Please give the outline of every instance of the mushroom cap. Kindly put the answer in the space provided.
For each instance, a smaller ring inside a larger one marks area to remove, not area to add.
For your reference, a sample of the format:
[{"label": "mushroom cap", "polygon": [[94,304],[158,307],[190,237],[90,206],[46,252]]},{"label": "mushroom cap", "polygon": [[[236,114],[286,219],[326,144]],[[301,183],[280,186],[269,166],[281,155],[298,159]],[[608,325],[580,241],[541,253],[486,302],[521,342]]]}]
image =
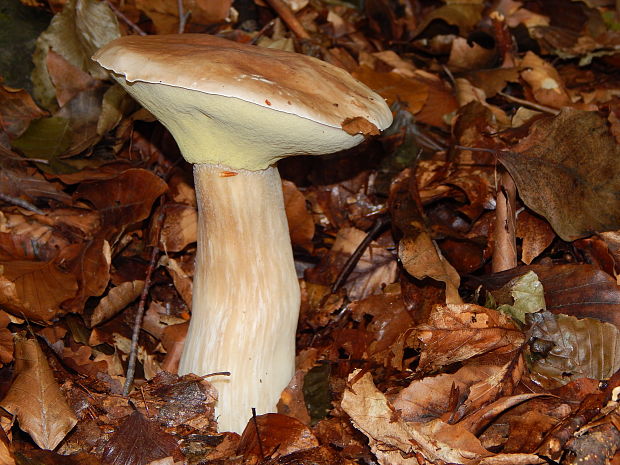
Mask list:
[{"label": "mushroom cap", "polygon": [[137,100],[163,123],[174,136],[185,159],[191,163],[204,163],[221,165],[235,169],[262,170],[282,158],[295,155],[321,155],[347,149],[361,143],[366,135],[377,133],[391,124],[392,114],[382,98],[341,69],[317,59],[299,54],[241,44],[205,34],[184,34],[153,36],[127,36],[114,40],[99,50],[93,58],[113,73],[114,78]]},{"label": "mushroom cap", "polygon": [[127,36],[114,40],[98,51],[93,57],[101,66],[123,76],[129,83],[138,81],[163,84],[221,96],[232,97],[283,112],[293,114],[329,126],[340,128],[345,121],[362,117],[382,131],[392,123],[392,115],[383,98],[358,81],[345,71],[321,60],[301,54],[243,44],[205,34],[169,34],[171,35]]}]

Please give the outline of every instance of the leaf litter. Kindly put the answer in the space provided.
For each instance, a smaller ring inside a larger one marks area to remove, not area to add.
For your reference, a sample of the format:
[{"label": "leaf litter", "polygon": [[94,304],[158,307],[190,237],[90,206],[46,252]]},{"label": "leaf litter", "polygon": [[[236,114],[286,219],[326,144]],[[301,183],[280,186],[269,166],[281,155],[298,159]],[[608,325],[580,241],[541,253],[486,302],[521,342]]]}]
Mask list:
[{"label": "leaf litter", "polygon": [[[32,93],[3,84],[0,90],[0,364],[0,462],[5,463],[157,464],[274,463],[482,464],[597,463],[615,463],[620,443],[618,415],[620,224],[617,180],[620,103],[618,12],[614,2],[440,2],[368,0],[354,3],[285,1],[296,21],[274,0],[213,2],[57,0],[47,3],[10,0],[35,19],[42,9],[53,19],[42,35],[34,36]],[[279,412],[252,418],[242,435],[217,431],[216,392],[205,377],[175,375],[190,315],[197,221],[191,175],[168,132],[127,97],[88,57],[101,45],[122,34],[178,32],[178,28],[307,53],[341,66],[386,98],[396,115],[393,127],[349,152],[319,160],[290,159],[280,163],[288,219],[303,298],[297,338],[297,373],[281,397]],[[491,274],[491,258],[503,253],[494,236],[499,165],[505,166],[517,185],[516,268]],[[122,396],[133,328],[153,245],[162,250],[154,264],[137,351],[138,364],[134,390]]]}]

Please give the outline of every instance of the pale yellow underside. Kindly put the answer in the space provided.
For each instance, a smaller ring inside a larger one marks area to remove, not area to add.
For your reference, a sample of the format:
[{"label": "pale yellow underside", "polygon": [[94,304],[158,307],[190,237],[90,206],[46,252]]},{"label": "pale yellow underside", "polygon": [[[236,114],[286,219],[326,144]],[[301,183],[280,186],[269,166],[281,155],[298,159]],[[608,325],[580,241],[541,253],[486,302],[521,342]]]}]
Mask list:
[{"label": "pale yellow underside", "polygon": [[140,82],[128,83],[120,76],[116,76],[117,80],[146,108],[164,124],[175,138],[185,159],[191,163],[223,164],[237,169],[257,170],[269,167],[281,158],[297,155],[318,155],[331,153],[353,147],[363,141],[363,136],[359,134],[351,136],[341,129],[328,126],[288,113],[267,108],[235,98],[215,95],[166,85]]}]

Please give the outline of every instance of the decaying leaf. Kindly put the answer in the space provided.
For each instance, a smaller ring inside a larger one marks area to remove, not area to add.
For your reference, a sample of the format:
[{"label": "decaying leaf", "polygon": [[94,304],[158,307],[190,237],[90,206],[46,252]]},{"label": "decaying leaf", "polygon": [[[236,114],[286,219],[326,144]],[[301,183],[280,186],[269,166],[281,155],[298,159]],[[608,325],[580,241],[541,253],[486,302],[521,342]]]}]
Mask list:
[{"label": "decaying leaf", "polygon": [[510,152],[498,152],[498,158],[514,178],[521,198],[533,210],[546,218],[560,237],[568,242],[598,232],[614,230],[620,227],[620,147],[608,130],[606,119],[594,112],[564,109],[557,117],[542,119],[533,124],[529,134]]},{"label": "decaying leaf", "polygon": [[360,376],[360,370],[356,370],[349,377],[349,385],[345,391],[341,405],[344,411],[350,416],[354,426],[368,437],[370,447],[381,465],[395,464],[412,465],[419,464],[414,453],[420,453],[429,461],[441,460],[446,462],[466,465],[478,463],[481,459],[492,454],[483,447],[475,436],[457,425],[450,425],[437,419],[424,423],[407,422],[402,419],[383,395],[375,386],[369,373]]},{"label": "decaying leaf", "polygon": [[311,242],[315,232],[315,226],[312,216],[307,208],[305,198],[301,191],[292,182],[283,180],[283,194],[286,213],[291,241],[294,246],[299,246],[311,251],[313,247]]},{"label": "decaying leaf", "polygon": [[502,311],[521,323],[525,323],[525,316],[529,313],[533,313],[546,309],[543,287],[539,280],[537,275],[531,271],[511,280],[500,289],[490,292],[497,305],[497,310]]},{"label": "decaying leaf", "polygon": [[319,443],[309,427],[296,419],[283,415],[273,413],[256,416],[256,421],[250,420],[243,432],[237,450],[248,460],[253,456],[260,459],[262,451],[273,451],[273,458],[290,454],[299,451],[318,447]]},{"label": "decaying leaf", "polygon": [[40,448],[52,450],[58,445],[77,422],[77,418],[62,394],[45,357],[36,340],[17,336],[15,343],[15,370],[17,375],[11,386],[10,390],[0,404],[5,409],[18,418],[20,428],[28,433]]},{"label": "decaying leaf", "polygon": [[111,289],[106,296],[102,299],[94,310],[90,318],[89,325],[91,327],[95,326],[111,318],[125,308],[139,296],[144,288],[144,281],[140,280],[131,281],[125,282]]},{"label": "decaying leaf", "polygon": [[399,256],[407,272],[418,279],[429,277],[446,284],[446,302],[450,304],[458,304],[463,302],[458,293],[458,288],[460,284],[460,276],[454,268],[443,256],[428,234],[424,232],[420,232],[418,236],[414,238],[404,238],[399,244]]},{"label": "decaying leaf", "polygon": [[115,432],[106,445],[103,454],[103,460],[110,465],[146,465],[154,460],[172,456],[178,460],[182,458],[176,439],[171,435],[165,432],[153,422],[144,417],[140,412],[136,411],[131,414]]},{"label": "decaying leaf", "polygon": [[524,341],[524,334],[514,326],[509,317],[497,311],[471,304],[436,306],[433,310],[427,323],[417,327],[417,336],[424,345],[423,351],[420,356],[419,370],[427,371],[492,352],[496,354],[504,354],[517,350]]},{"label": "decaying leaf", "polygon": [[620,330],[614,325],[590,318],[580,319],[562,314],[556,315],[547,312],[532,315],[533,328],[532,333],[533,340],[530,345],[530,350],[534,356],[530,368],[534,379],[546,387],[550,388],[560,386],[579,378],[607,379],[620,369]]},{"label": "decaying leaf", "polygon": [[32,257],[16,257],[11,260],[11,249],[2,247],[6,242],[0,240],[0,294],[0,303],[4,309],[18,316],[25,316],[35,321],[47,322],[63,311],[60,304],[76,295],[77,285],[75,278],[70,274],[63,271],[59,268],[57,260],[45,261],[25,260]]}]

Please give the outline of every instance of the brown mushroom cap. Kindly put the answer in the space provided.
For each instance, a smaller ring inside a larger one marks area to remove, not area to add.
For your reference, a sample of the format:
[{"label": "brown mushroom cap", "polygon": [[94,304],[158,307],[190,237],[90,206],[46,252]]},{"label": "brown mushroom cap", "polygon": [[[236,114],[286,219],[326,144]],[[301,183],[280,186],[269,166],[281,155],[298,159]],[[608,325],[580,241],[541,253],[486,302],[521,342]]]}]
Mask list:
[{"label": "brown mushroom cap", "polygon": [[92,57],[105,68],[123,76],[130,82],[137,81],[162,84],[217,95],[237,98],[279,111],[294,114],[328,126],[340,128],[347,119],[364,118],[379,129],[384,129],[391,124],[392,116],[382,98],[343,70],[330,64],[306,55],[242,44],[206,34],[182,34],[176,35],[128,36],[113,40]]}]

